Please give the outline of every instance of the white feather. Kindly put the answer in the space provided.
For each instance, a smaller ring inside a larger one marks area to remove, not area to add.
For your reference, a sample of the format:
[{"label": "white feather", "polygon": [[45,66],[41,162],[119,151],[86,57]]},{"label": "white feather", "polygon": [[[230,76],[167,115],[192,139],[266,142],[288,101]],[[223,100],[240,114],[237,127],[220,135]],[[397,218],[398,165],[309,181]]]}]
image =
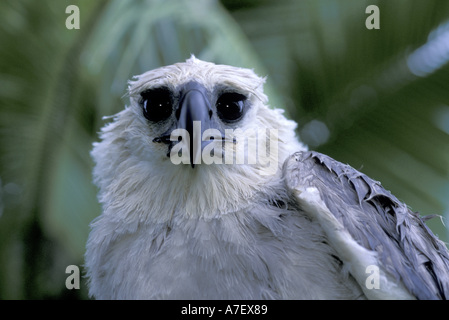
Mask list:
[{"label": "white feather", "polygon": [[[307,188],[297,187],[296,192],[297,198],[301,201],[304,211],[312,218],[318,221],[323,228],[327,237],[337,252],[339,257],[359,284],[368,299],[396,299],[400,300],[409,299],[415,299],[405,287],[402,282],[399,282],[383,268],[374,251],[370,251],[358,244],[329,210],[321,198],[319,191],[315,188],[311,187]],[[379,281],[378,288],[368,288],[366,284],[367,276],[367,271],[370,266],[380,266],[381,270],[379,277]]]}]

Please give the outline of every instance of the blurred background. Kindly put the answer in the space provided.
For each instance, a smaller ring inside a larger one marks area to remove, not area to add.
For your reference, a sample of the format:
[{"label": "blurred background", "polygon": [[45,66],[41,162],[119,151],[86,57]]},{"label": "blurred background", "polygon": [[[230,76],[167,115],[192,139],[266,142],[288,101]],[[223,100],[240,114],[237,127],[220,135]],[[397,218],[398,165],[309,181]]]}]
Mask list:
[{"label": "blurred background", "polygon": [[[2,0],[0,4],[0,299],[87,299],[87,289],[83,278],[80,290],[67,290],[65,285],[67,265],[77,265],[82,269],[84,250],[91,220],[101,213],[91,179],[92,162],[89,152],[99,130],[106,122],[101,117],[117,113],[128,102],[124,96],[128,79],[147,70],[185,60],[193,53],[200,59],[254,69],[260,76],[268,76],[266,88],[272,106],[286,109],[288,116],[298,122],[298,134],[311,148],[327,154],[371,176],[421,215],[438,214],[449,217],[449,0],[358,0],[283,0],[279,1],[233,0],[211,1],[109,0]],[[75,4],[80,8],[80,29],[66,29],[66,7]],[[364,12],[369,5],[377,5],[380,11],[380,29],[367,30],[365,22],[370,15]],[[438,218],[427,223],[443,241],[448,241],[448,231]]]}]

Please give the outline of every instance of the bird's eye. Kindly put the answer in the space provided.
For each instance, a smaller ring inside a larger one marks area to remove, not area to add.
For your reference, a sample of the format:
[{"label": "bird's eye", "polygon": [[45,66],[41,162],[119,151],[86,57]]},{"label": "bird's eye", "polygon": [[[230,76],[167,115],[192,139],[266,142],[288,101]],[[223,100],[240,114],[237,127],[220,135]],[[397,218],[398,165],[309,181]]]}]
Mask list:
[{"label": "bird's eye", "polygon": [[157,122],[165,120],[171,115],[172,111],[172,97],[171,93],[169,89],[164,87],[159,88],[151,89],[145,91],[141,93],[141,102],[143,109],[143,115],[149,120],[153,122]]},{"label": "bird's eye", "polygon": [[237,93],[223,93],[219,98],[216,103],[217,113],[221,120],[228,122],[234,122],[240,119],[243,115],[246,97],[244,95]]}]

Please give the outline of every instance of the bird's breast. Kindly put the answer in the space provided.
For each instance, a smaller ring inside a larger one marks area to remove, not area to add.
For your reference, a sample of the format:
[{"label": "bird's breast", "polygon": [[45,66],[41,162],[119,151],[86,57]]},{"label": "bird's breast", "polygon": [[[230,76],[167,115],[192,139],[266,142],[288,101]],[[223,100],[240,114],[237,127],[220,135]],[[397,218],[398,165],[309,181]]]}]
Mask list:
[{"label": "bird's breast", "polygon": [[331,258],[332,250],[325,242],[320,228],[301,216],[280,208],[267,206],[254,206],[243,211],[226,214],[218,218],[208,219],[195,218],[189,219],[179,219],[166,226],[145,225],[139,226],[135,232],[117,237],[104,251],[102,272],[98,292],[104,293],[103,298],[168,299],[243,299],[324,298],[328,297],[327,289],[340,277],[337,263]]}]

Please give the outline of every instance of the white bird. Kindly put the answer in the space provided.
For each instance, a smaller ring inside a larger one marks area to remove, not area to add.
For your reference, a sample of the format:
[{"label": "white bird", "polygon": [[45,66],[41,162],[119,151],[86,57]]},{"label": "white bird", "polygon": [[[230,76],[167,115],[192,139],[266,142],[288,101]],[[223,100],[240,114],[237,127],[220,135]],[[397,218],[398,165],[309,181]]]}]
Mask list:
[{"label": "white bird", "polygon": [[308,151],[295,134],[296,123],[283,117],[282,110],[270,108],[263,90],[264,79],[257,76],[252,70],[205,62],[192,57],[185,62],[159,68],[142,74],[129,83],[130,104],[102,129],[100,143],[94,143],[92,154],[96,164],[93,173],[103,211],[92,223],[85,258],[91,296],[98,299],[420,299],[445,299],[449,297],[449,254],[445,245],[428,229],[423,220],[378,183],[352,168],[319,153]]}]

